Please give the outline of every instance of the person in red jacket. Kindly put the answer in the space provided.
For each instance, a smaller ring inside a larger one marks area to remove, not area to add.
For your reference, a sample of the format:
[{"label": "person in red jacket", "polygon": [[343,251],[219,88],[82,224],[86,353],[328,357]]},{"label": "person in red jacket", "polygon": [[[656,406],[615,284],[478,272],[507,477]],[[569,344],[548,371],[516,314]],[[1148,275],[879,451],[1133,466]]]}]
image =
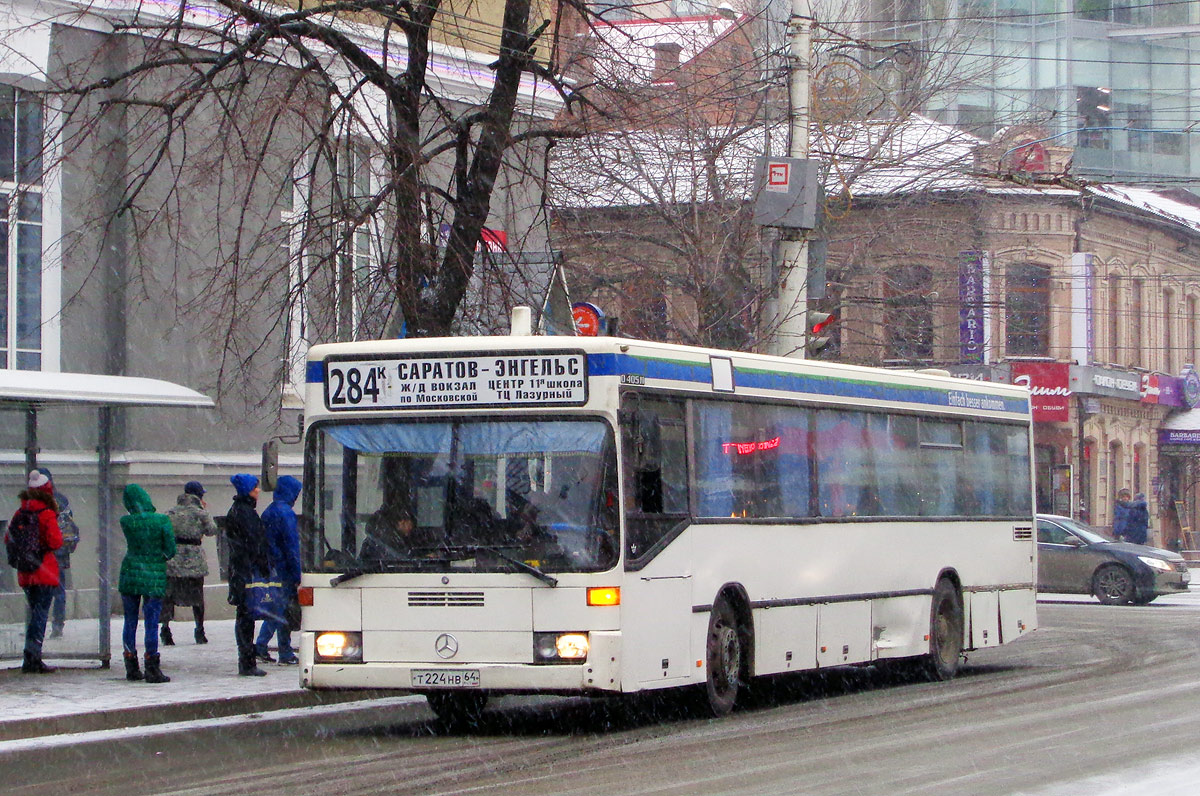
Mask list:
[{"label": "person in red jacket", "polygon": [[57,506],[50,481],[42,472],[34,470],[29,473],[28,488],[20,493],[21,509],[37,513],[41,543],[44,550],[41,567],[33,572],[18,572],[18,582],[25,592],[29,608],[22,669],[23,673],[49,673],[55,671],[55,667],[47,666],[41,659],[42,646],[51,605],[60,585],[60,575],[55,551],[63,545],[63,539],[57,520]]}]

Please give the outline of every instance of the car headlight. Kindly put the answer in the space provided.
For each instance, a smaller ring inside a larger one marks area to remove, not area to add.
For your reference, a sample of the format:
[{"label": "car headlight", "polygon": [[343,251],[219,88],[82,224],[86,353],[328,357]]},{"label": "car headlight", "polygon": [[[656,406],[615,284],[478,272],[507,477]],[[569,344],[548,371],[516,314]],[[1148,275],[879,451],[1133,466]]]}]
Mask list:
[{"label": "car headlight", "polygon": [[362,637],[360,632],[342,632],[318,632],[315,642],[316,663],[359,663],[363,662]]},{"label": "car headlight", "polygon": [[586,661],[589,650],[589,638],[586,633],[574,632],[567,632],[561,633],[535,633],[533,648],[535,663],[582,663]]},{"label": "car headlight", "polygon": [[1145,556],[1138,556],[1139,561],[1154,569],[1165,572],[1173,571],[1170,563],[1161,559]]}]

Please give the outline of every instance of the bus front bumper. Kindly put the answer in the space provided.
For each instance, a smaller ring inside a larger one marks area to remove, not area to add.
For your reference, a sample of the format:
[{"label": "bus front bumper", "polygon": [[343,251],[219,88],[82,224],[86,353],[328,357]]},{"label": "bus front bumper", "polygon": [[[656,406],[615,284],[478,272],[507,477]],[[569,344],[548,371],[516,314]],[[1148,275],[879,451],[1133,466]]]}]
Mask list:
[{"label": "bus front bumper", "polygon": [[444,689],[420,684],[416,678],[427,677],[430,672],[447,673],[455,682],[472,682],[469,686],[452,687],[445,690],[477,690],[506,693],[552,693],[621,692],[619,651],[620,632],[590,632],[590,648],[587,661],[579,664],[485,663],[430,661],[409,662],[367,661],[363,663],[317,663],[314,659],[314,633],[301,633],[299,650],[301,661],[301,686],[317,690],[362,689],[398,689],[425,692]]}]

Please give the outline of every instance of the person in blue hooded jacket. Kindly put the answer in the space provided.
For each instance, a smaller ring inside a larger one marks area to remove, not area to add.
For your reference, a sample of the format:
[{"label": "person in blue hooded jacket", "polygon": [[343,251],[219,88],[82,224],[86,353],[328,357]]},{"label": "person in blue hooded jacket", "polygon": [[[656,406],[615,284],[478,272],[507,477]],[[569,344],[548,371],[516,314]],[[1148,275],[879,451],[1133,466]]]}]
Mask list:
[{"label": "person in blue hooded jacket", "polygon": [[273,493],[273,501],[263,513],[261,518],[266,531],[267,549],[270,566],[270,582],[279,584],[275,602],[277,608],[276,615],[264,619],[256,640],[256,656],[263,660],[271,660],[267,645],[273,635],[277,635],[279,655],[278,662],[282,665],[297,665],[299,661],[291,646],[291,632],[287,622],[285,607],[296,599],[301,574],[300,551],[297,521],[293,506],[301,490],[301,482],[294,477],[286,475],[279,478]]}]

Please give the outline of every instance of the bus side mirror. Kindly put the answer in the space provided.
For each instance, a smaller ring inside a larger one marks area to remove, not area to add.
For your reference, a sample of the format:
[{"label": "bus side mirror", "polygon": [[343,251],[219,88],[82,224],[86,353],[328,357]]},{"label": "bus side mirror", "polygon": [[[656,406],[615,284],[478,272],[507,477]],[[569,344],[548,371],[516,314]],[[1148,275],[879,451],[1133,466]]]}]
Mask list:
[{"label": "bus side mirror", "polygon": [[262,464],[260,486],[263,491],[275,491],[278,477],[278,462],[279,456],[277,439],[271,439],[262,445]]}]

